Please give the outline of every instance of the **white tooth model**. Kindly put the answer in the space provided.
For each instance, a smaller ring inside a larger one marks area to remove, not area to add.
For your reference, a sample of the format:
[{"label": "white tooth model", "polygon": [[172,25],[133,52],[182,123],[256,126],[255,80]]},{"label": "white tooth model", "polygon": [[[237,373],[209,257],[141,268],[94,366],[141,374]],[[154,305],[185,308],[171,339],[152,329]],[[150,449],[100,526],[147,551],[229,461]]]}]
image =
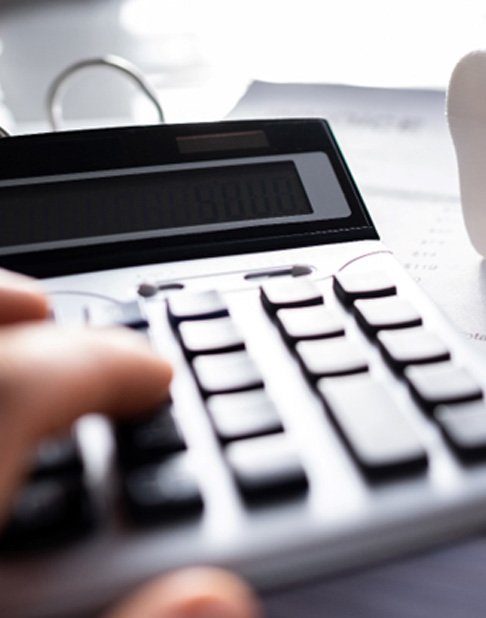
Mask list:
[{"label": "white tooth model", "polygon": [[467,231],[474,247],[481,255],[486,256],[486,50],[472,52],[463,57],[455,67],[450,80],[447,97],[447,113],[450,130],[456,151],[458,165],[463,213]]}]

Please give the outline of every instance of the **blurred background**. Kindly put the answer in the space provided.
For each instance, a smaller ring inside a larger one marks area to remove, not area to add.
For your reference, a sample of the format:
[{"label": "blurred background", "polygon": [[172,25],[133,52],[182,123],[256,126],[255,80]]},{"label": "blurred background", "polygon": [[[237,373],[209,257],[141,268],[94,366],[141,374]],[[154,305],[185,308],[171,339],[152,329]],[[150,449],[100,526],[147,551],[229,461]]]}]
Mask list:
[{"label": "blurred background", "polygon": [[[455,157],[445,117],[445,91],[452,70],[459,58],[470,50],[486,47],[486,2],[478,0],[288,0],[0,0],[0,124],[16,134],[50,130],[45,107],[49,84],[68,66],[83,59],[115,54],[137,65],[157,94],[169,122],[208,121],[227,117],[270,116],[321,116],[329,119],[383,240],[413,276],[444,309],[462,332],[486,351],[486,269],[470,245],[463,226]],[[103,66],[82,70],[66,82],[63,128],[152,123],[159,121],[155,108],[128,78]]]},{"label": "blurred background", "polygon": [[[122,56],[140,67],[158,92],[169,121],[206,120],[224,117],[253,80],[339,83],[383,87],[410,87],[444,89],[453,66],[461,55],[471,49],[486,46],[486,4],[477,0],[408,0],[404,2],[390,2],[386,0],[300,0],[296,2],[268,0],[0,0],[0,81],[4,102],[19,124],[45,120],[45,99],[47,86],[62,69],[80,59],[112,53]],[[66,116],[75,123],[78,118],[134,119],[139,122],[150,122],[156,119],[155,113],[130,82],[104,68],[94,68],[73,79],[66,97]]]}]

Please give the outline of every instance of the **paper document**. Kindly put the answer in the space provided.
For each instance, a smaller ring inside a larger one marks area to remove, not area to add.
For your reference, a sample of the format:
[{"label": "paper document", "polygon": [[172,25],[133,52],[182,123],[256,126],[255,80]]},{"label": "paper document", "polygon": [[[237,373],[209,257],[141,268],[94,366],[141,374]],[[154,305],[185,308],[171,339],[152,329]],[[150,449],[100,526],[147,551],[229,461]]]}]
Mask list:
[{"label": "paper document", "polygon": [[469,243],[462,220],[455,156],[445,117],[445,93],[441,91],[383,89],[313,84],[282,84],[254,82],[230,114],[229,118],[286,117],[322,117],[328,119],[366,202],[382,239],[412,275],[464,334],[486,347],[486,265]]}]

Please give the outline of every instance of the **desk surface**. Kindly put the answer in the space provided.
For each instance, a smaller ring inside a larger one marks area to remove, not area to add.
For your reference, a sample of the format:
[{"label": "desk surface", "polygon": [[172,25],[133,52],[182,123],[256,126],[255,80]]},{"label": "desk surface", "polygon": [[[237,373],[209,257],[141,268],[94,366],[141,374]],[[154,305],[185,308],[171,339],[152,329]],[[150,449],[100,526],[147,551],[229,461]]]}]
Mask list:
[{"label": "desk surface", "polygon": [[427,618],[438,616],[442,618],[484,618],[486,598],[486,539],[478,537],[465,542],[363,571],[309,584],[295,589],[276,593],[265,598],[265,607],[269,618]]}]

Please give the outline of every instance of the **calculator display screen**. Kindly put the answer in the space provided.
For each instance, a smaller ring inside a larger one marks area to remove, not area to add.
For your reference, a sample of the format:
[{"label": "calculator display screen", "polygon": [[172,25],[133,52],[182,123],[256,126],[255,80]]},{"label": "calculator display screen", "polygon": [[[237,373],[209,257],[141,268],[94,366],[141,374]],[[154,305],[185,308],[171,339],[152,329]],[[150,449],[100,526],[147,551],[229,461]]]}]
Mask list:
[{"label": "calculator display screen", "polygon": [[230,159],[215,161],[66,174],[0,182],[1,208],[0,255],[26,245],[39,249],[95,244],[101,240],[111,243],[126,240],[167,236],[177,232],[202,234],[207,231],[255,227],[261,222],[274,225],[295,220],[329,219],[348,216],[350,210],[327,156],[321,152]]},{"label": "calculator display screen", "polygon": [[322,119],[290,119],[246,120],[112,128],[17,136],[0,140],[0,266],[35,276],[45,277],[141,265],[378,238],[378,236],[327,122]]},{"label": "calculator display screen", "polygon": [[146,173],[65,180],[3,189],[2,194],[2,225],[0,229],[0,244],[4,246],[26,242],[30,243],[45,242],[84,237],[102,236],[190,226],[275,218],[312,213],[312,208],[294,164],[288,161],[271,163],[175,171]]}]

